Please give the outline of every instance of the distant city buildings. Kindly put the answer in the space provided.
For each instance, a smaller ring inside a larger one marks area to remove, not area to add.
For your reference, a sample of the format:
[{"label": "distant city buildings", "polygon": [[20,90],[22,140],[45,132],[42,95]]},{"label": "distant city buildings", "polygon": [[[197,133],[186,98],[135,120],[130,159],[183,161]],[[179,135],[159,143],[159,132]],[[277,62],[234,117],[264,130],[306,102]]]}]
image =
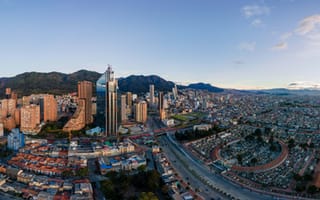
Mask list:
[{"label": "distant city buildings", "polygon": [[92,113],[92,91],[93,85],[92,87],[92,82],[86,81],[80,81],[82,82],[78,82],[78,97],[79,99],[83,99],[85,102],[85,122],[86,124],[90,124],[93,122]]},{"label": "distant city buildings", "polygon": [[12,129],[12,131],[8,136],[7,141],[7,145],[8,149],[15,150],[15,151],[20,150],[18,149],[25,146],[25,139],[24,134],[19,131],[19,129]]},{"label": "distant city buildings", "polygon": [[106,73],[106,106],[105,110],[106,120],[106,135],[109,136],[117,136],[118,126],[118,118],[117,99],[117,81],[115,78],[114,71],[113,71],[111,66],[109,65],[107,70]]}]

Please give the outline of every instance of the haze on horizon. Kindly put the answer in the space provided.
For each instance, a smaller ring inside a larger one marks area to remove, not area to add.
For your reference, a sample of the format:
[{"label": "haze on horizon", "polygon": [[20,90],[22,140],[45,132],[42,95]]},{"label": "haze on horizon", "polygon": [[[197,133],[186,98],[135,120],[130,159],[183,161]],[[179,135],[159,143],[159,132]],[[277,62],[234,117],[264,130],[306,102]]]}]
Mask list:
[{"label": "haze on horizon", "polygon": [[0,64],[1,70],[0,77],[6,77],[30,71],[46,72],[55,71],[69,73],[84,69],[100,72],[105,72],[108,63],[113,65],[117,77],[133,74],[156,74],[168,80],[184,83],[197,82],[207,82],[219,87],[230,88],[273,88],[286,87],[293,82],[303,82],[307,81],[317,85],[319,81],[320,67],[320,10],[319,1],[315,0],[306,1],[300,0],[272,0],[268,1],[258,0],[221,1],[171,0],[156,1],[138,0],[111,1],[95,0],[46,1],[32,0],[28,1],[8,0],[0,0]]}]

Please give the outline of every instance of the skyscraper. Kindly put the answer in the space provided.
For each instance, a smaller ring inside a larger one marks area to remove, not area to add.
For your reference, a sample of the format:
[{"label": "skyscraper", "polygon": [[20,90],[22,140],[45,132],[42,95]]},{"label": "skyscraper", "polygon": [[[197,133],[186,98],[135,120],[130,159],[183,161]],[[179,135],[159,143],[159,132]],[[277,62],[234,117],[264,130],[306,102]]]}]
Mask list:
[{"label": "skyscraper", "polygon": [[97,111],[96,116],[95,123],[101,127],[105,127],[105,123],[106,121],[105,117],[106,105],[106,73],[105,73],[97,80],[96,85],[96,94],[97,98],[96,102],[97,106]]},{"label": "skyscraper", "polygon": [[174,100],[176,100],[178,96],[178,91],[176,83],[172,89],[173,94],[174,98]]},{"label": "skyscraper", "polygon": [[154,85],[152,84],[150,85],[149,86],[150,100],[150,104],[153,105],[155,101],[154,100]]},{"label": "skyscraper", "polygon": [[86,81],[82,81],[78,82],[78,98],[80,99],[84,99],[85,101],[85,123],[88,124],[92,123],[92,87],[92,82]]},{"label": "skyscraper", "polygon": [[144,123],[147,121],[147,103],[145,101],[141,101],[137,103],[135,109],[135,119],[137,122]]},{"label": "skyscraper", "polygon": [[108,65],[108,68],[106,72],[106,109],[105,113],[106,117],[106,132],[107,136],[117,136],[118,123],[117,122],[118,118],[117,113],[117,81],[115,78],[111,65]]},{"label": "skyscraper", "polygon": [[43,100],[43,118],[44,122],[51,121],[56,121],[57,119],[57,102],[54,97],[53,95],[44,95]]},{"label": "skyscraper", "polygon": [[128,120],[127,113],[127,108],[126,99],[126,95],[121,95],[121,121],[122,123]]},{"label": "skyscraper", "polygon": [[158,106],[160,118],[161,120],[165,119],[164,103],[163,92],[159,92]]}]

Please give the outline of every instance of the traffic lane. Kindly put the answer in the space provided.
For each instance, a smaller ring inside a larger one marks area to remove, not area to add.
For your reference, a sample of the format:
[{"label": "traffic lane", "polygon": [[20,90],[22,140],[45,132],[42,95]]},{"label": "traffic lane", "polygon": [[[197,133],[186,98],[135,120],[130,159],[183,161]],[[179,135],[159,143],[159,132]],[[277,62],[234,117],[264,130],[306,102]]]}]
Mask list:
[{"label": "traffic lane", "polygon": [[184,151],[184,150],[181,146],[181,149],[176,142],[171,138],[170,139],[170,135],[165,136],[166,140],[167,138],[167,143],[176,149],[176,151],[180,153],[180,155],[190,162],[194,164],[189,166],[196,171],[203,177],[211,183],[214,184],[215,187],[219,188],[224,192],[238,198],[243,199],[272,199],[272,197],[267,195],[262,194],[252,191],[250,192],[244,191],[242,187],[221,177],[216,175],[211,172],[204,166],[190,157],[190,155]]},{"label": "traffic lane", "polygon": [[206,199],[210,199],[214,198],[221,199],[226,199],[226,198],[210,188],[200,180],[191,173],[187,166],[186,166],[180,162],[178,157],[170,150],[165,141],[161,141],[162,147],[165,153],[170,161],[171,164],[186,183],[189,183],[191,188],[195,189],[199,191],[200,190],[199,194]]}]

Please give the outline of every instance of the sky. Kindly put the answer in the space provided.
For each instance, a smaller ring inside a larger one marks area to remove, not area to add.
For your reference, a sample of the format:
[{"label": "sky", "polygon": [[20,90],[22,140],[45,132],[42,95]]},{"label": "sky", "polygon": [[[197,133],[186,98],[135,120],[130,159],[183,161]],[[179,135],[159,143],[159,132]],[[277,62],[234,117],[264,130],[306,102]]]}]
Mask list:
[{"label": "sky", "polygon": [[320,73],[320,0],[179,0],[33,0],[0,0],[0,77],[8,77],[29,71],[48,72],[55,71],[70,73],[83,69],[95,71],[102,73],[106,70],[108,64],[112,65],[117,77],[124,77],[132,74],[145,75],[155,74],[177,83],[206,82],[223,88],[254,89],[287,87],[291,83],[305,83],[318,84]]}]

